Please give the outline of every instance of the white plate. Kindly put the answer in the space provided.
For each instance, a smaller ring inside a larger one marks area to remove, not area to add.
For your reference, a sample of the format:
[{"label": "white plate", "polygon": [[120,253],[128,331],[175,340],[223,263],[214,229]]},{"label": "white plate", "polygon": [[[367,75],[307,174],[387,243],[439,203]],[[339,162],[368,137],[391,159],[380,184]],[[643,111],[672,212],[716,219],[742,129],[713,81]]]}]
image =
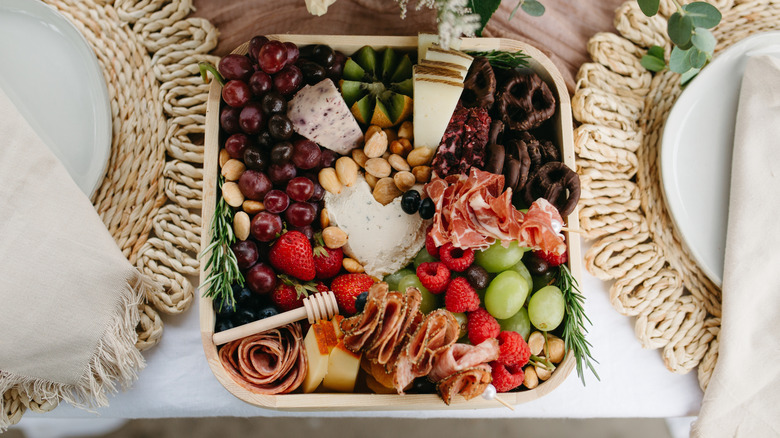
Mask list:
[{"label": "white plate", "polygon": [[780,32],[769,32],[748,37],[723,51],[687,86],[669,113],[663,135],[659,166],[665,198],[673,220],[691,254],[706,275],[717,285],[721,285],[725,247],[734,129],[740,88],[746,61],[750,56],[761,54],[780,56]]},{"label": "white plate", "polygon": [[86,40],[70,22],[52,8],[37,0],[1,0],[0,6],[0,86],[44,142],[62,162],[83,192],[89,196],[97,189],[104,175],[111,146],[112,127],[110,104],[104,79],[95,55]]}]

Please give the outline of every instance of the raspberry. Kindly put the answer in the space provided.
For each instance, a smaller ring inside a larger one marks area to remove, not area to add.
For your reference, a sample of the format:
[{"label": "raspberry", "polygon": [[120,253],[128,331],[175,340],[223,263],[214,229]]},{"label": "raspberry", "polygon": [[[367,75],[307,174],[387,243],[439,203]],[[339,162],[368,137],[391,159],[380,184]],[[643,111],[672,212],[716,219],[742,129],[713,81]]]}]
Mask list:
[{"label": "raspberry", "polygon": [[430,224],[426,231],[425,247],[428,253],[435,258],[439,258],[439,249],[436,245],[431,234],[432,226]]},{"label": "raspberry", "polygon": [[527,343],[519,333],[512,331],[502,331],[497,337],[500,347],[500,355],[496,362],[506,365],[511,365],[524,366],[528,361],[530,357],[530,349]]},{"label": "raspberry", "polygon": [[465,271],[474,261],[474,253],[473,249],[465,249],[457,248],[451,243],[447,243],[439,249],[439,255],[442,262],[452,271],[461,272]]},{"label": "raspberry", "polygon": [[496,319],[483,308],[479,308],[472,312],[468,313],[468,323],[467,321],[468,338],[472,345],[477,345],[489,338],[495,338],[501,331],[500,326]]},{"label": "raspberry", "polygon": [[551,266],[558,266],[562,264],[567,262],[567,252],[557,255],[540,250],[538,251],[534,251],[534,255],[544,260]]},{"label": "raspberry", "polygon": [[445,296],[445,308],[451,312],[458,313],[469,312],[474,311],[479,308],[480,302],[479,296],[475,291],[466,278],[459,277],[452,280],[448,285]]},{"label": "raspberry", "polygon": [[419,265],[416,271],[417,276],[424,287],[430,292],[434,294],[438,294],[445,291],[450,281],[450,272],[443,263],[437,262],[427,262]]},{"label": "raspberry", "polygon": [[497,361],[494,361],[490,363],[492,370],[492,383],[496,389],[497,392],[507,392],[521,385],[524,380],[524,373],[522,367],[511,365],[507,366]]}]

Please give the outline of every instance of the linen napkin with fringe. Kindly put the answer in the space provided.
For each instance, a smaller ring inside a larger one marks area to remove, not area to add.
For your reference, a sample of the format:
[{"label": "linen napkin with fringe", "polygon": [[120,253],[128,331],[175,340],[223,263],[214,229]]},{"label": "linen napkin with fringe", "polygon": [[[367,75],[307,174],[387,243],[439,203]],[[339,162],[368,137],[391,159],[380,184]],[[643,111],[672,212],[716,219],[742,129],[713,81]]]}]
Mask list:
[{"label": "linen napkin with fringe", "polygon": [[130,385],[146,363],[135,346],[137,336],[135,329],[140,317],[138,307],[144,295],[159,287],[140,273],[125,259],[86,196],[81,192],[64,167],[36,134],[4,92],[0,88],[0,432],[10,425],[1,394],[15,387],[22,393],[48,400],[62,400],[83,408],[92,408],[108,405],[107,395]]},{"label": "linen napkin with fringe", "polygon": [[747,61],[741,89],[735,131],[722,295],[722,318],[718,361],[703,399],[700,415],[692,429],[692,437],[761,437],[780,436],[780,234],[777,217],[780,210],[780,57],[754,56]]}]

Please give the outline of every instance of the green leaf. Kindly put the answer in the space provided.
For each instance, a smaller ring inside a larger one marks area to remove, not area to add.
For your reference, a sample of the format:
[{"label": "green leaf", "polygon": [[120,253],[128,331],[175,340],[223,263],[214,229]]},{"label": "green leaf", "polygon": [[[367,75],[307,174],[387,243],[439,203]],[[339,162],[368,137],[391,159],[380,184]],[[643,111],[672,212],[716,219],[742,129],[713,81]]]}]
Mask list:
[{"label": "green leaf", "polygon": [[657,58],[663,61],[665,56],[664,50],[665,49],[661,47],[656,45],[652,45],[648,50],[647,55]]},{"label": "green leaf", "polygon": [[541,3],[536,0],[526,0],[522,3],[521,7],[526,13],[534,17],[538,17],[543,15],[545,11],[545,7]]},{"label": "green leaf", "polygon": [[682,74],[686,72],[692,68],[690,62],[688,50],[684,50],[674,47],[671,53],[669,62],[669,66],[670,70],[677,73]]},{"label": "green leaf", "polygon": [[654,56],[648,54],[642,57],[640,62],[643,67],[650,71],[659,72],[665,69],[666,65],[663,59],[660,59]]},{"label": "green leaf", "polygon": [[695,69],[700,69],[704,66],[707,61],[707,54],[701,51],[694,47],[688,51],[689,55],[688,56],[691,67]]},{"label": "green leaf", "polygon": [[480,17],[480,28],[475,32],[476,36],[480,36],[486,25],[501,3],[501,0],[469,0],[468,5],[472,12],[478,14]]},{"label": "green leaf", "polygon": [[713,54],[716,44],[716,40],[712,33],[705,28],[700,27],[696,27],[692,36],[691,41],[694,47],[701,51],[709,54]]},{"label": "green leaf", "polygon": [[686,72],[681,75],[681,86],[685,85],[697,75],[701,70],[701,69],[696,68],[692,68]]},{"label": "green leaf", "polygon": [[646,16],[650,17],[654,16],[658,12],[660,4],[660,0],[637,0],[638,5],[642,11]]},{"label": "green leaf", "polygon": [[707,28],[707,29],[715,27],[721,20],[722,16],[719,10],[714,6],[705,2],[698,1],[683,6],[683,10],[687,13],[685,15],[690,16],[694,26],[699,27]]},{"label": "green leaf", "polygon": [[692,20],[688,15],[684,15],[679,12],[675,12],[668,20],[667,32],[671,40],[675,45],[684,46],[690,43],[692,32],[693,34],[693,24]]}]

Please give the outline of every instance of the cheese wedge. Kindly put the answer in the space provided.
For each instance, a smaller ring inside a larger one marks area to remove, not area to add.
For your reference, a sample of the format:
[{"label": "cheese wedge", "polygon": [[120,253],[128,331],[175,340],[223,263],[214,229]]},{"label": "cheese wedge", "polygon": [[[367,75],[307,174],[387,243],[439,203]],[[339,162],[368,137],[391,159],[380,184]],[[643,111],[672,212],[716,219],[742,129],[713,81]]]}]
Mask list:
[{"label": "cheese wedge", "polygon": [[[425,56],[429,47],[433,45],[439,47],[438,44],[439,38],[437,34],[420,33],[418,36],[418,59],[420,60],[425,59]],[[459,50],[461,45],[462,40],[460,38],[452,39],[450,48],[455,50]]]},{"label": "cheese wedge", "polygon": [[459,82],[463,79],[459,71],[447,68],[427,66],[418,64],[413,66],[413,77],[423,79],[440,79],[455,82]]},{"label": "cheese wedge", "polygon": [[307,373],[302,384],[302,389],[304,393],[311,393],[318,387],[328,372],[329,358],[331,352],[338,342],[332,321],[320,321],[312,325],[304,339],[304,346],[308,361]]},{"label": "cheese wedge", "polygon": [[432,46],[427,49],[425,59],[433,61],[438,61],[452,63],[464,67],[467,71],[473,61],[473,57],[465,53],[455,50],[446,50],[436,46]]},{"label": "cheese wedge", "polygon": [[414,110],[413,114],[415,147],[427,147],[435,150],[439,145],[463,90],[463,83],[439,79],[414,78]]},{"label": "cheese wedge", "polygon": [[451,70],[455,71],[459,73],[461,77],[461,81],[464,79],[469,69],[457,64],[446,62],[423,59],[419,63],[421,66],[438,68]]},{"label": "cheese wedge", "polygon": [[328,361],[328,371],[324,378],[322,383],[323,387],[334,391],[347,392],[353,392],[354,388],[360,368],[361,355],[351,352],[343,345],[343,341],[340,341],[331,352]]}]

